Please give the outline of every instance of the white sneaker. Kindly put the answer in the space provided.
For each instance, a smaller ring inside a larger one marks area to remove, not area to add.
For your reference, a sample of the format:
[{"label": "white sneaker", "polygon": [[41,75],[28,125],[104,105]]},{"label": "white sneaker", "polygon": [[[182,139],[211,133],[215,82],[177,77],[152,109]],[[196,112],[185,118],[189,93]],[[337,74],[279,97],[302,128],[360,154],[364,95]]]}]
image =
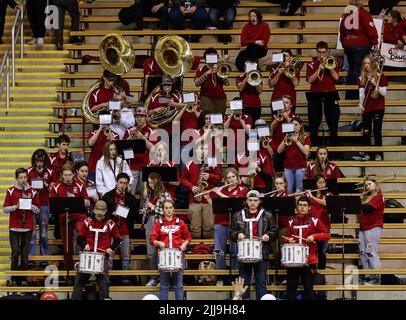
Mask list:
[{"label": "white sneaker", "polygon": [[159,282],[155,279],[150,279],[146,285],[147,286],[156,286],[158,283]]},{"label": "white sneaker", "polygon": [[219,280],[216,282],[216,286],[223,286],[223,280]]},{"label": "white sneaker", "polygon": [[44,45],[44,38],[38,38],[37,41],[37,47],[41,47],[41,49]]},{"label": "white sneaker", "polygon": [[31,40],[27,41],[27,45],[28,44],[32,45],[37,43],[37,39],[39,38],[32,38]]},{"label": "white sneaker", "polygon": [[375,161],[382,161],[382,156],[380,154],[376,154],[378,155],[375,155]]}]

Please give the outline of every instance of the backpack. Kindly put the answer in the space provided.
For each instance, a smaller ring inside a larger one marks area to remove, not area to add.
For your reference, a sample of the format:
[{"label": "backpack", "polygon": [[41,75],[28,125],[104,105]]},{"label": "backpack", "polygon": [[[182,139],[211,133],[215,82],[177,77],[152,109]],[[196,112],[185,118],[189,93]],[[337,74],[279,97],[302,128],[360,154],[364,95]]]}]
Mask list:
[{"label": "backpack", "polygon": [[136,14],[136,7],[135,5],[131,5],[131,6],[126,8],[122,8],[119,12],[118,16],[120,21],[123,25],[128,25],[134,22],[135,22]]},{"label": "backpack", "polygon": [[[189,264],[191,269],[206,270],[210,270],[215,269],[215,264],[213,261],[207,260],[202,260],[194,259],[189,262]],[[211,245],[207,244],[201,243],[199,244],[194,246],[191,251],[191,254],[212,254],[212,249]],[[195,276],[196,280],[200,283],[208,284],[209,283],[215,282],[217,277],[215,276],[201,275],[203,276]]]},{"label": "backpack", "polygon": [[[199,276],[195,276],[196,280],[200,284],[209,285],[213,285],[215,284],[217,280],[217,276],[215,275],[203,275]],[[203,260],[205,261],[201,261],[199,265],[198,270],[215,270],[216,264],[212,261]]]},{"label": "backpack", "polygon": [[[404,219],[404,215],[400,213],[390,213],[388,214],[384,214],[384,223],[403,223]],[[388,208],[403,208],[403,205],[398,201],[394,199],[387,199],[385,202],[385,207]]]}]

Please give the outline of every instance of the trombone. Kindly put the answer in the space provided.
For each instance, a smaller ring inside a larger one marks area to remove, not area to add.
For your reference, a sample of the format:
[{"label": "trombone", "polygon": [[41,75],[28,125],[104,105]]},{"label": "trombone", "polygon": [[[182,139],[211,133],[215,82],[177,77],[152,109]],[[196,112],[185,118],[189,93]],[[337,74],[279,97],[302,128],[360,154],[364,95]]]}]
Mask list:
[{"label": "trombone", "polygon": [[262,80],[262,78],[261,73],[257,70],[251,70],[247,75],[247,80],[248,84],[254,87],[255,87],[261,84]]},{"label": "trombone", "polygon": [[284,74],[289,78],[291,78],[295,77],[296,71],[296,66],[300,61],[300,57],[295,57],[297,58],[293,58],[293,61],[295,62],[291,62],[289,65],[285,66],[284,70]]},{"label": "trombone", "polygon": [[237,110],[237,111],[233,116],[235,120],[240,120],[241,118],[241,114],[242,116],[241,110]]},{"label": "trombone", "polygon": [[229,64],[225,63],[222,63],[218,65],[218,69],[217,74],[221,79],[225,79],[228,78],[231,72],[231,66]]},{"label": "trombone", "polygon": [[373,91],[371,92],[372,87],[373,86],[368,84],[371,83],[372,85],[372,80],[368,77],[368,78],[365,84],[365,88],[367,91],[365,92],[362,105],[362,109],[364,109],[366,104],[366,102],[369,96],[376,99],[380,96],[379,89],[379,84],[385,63],[385,56],[381,55],[379,55],[375,58],[376,60],[377,65],[378,63],[378,71],[376,77],[375,75],[376,81],[376,85]]},{"label": "trombone", "polygon": [[190,113],[194,112],[196,109],[195,104],[193,103],[190,103],[186,104],[186,111]]},{"label": "trombone", "polygon": [[285,107],[284,109],[278,110],[276,114],[276,120],[280,122],[283,121],[284,117],[283,113],[285,112]]},{"label": "trombone", "polygon": [[335,69],[337,64],[336,59],[334,56],[330,55],[331,56],[325,57],[322,59],[322,63],[323,67],[330,70]]}]

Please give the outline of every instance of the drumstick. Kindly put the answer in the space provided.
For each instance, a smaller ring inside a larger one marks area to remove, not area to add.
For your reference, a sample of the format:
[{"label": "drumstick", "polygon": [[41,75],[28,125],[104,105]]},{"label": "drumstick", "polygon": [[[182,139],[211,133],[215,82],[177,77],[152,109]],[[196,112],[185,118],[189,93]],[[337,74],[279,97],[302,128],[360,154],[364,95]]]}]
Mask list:
[{"label": "drumstick", "polygon": [[292,235],[292,236],[302,240],[305,241],[307,241],[307,239],[294,235]]}]

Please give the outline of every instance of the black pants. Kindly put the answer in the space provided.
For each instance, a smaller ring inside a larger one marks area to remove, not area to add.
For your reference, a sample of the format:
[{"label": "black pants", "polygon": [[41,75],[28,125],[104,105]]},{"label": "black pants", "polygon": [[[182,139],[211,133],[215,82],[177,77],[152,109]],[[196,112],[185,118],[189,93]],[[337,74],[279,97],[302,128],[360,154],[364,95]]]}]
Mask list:
[{"label": "black pants", "polygon": [[53,4],[57,6],[59,11],[59,28],[55,32],[55,40],[56,44],[63,44],[63,37],[64,23],[65,13],[67,10],[71,18],[71,31],[79,31],[79,26],[80,14],[77,0],[53,0]]},{"label": "black pants", "polygon": [[261,106],[257,107],[255,107],[243,108],[242,112],[247,115],[250,115],[252,119],[253,125],[254,126],[255,121],[259,119],[260,119],[261,115]]},{"label": "black pants", "polygon": [[0,3],[0,41],[2,37],[4,33],[4,31],[5,20],[7,9],[7,2],[3,0],[1,0]]},{"label": "black pants", "polygon": [[247,61],[251,61],[255,62],[259,59],[267,55],[267,48],[265,48],[257,44],[248,44],[247,48],[244,50],[240,51],[240,52],[237,57],[235,63],[237,67],[237,68],[240,72],[244,72],[245,70],[245,62]]},{"label": "black pants", "polygon": [[288,15],[292,15],[302,6],[303,0],[268,0],[268,2],[275,4],[281,4],[281,10],[285,10],[287,9],[289,4],[290,4],[288,12]]},{"label": "black pants", "polygon": [[166,5],[163,6],[154,14],[151,13],[151,9],[153,6],[153,1],[151,0],[135,0],[136,12],[136,25],[137,29],[142,30],[143,28],[143,17],[146,16],[152,16],[156,17],[160,19],[160,29],[163,30],[168,30],[169,28],[169,16],[168,9]]},{"label": "black pants", "polygon": [[27,13],[30,24],[33,34],[33,38],[44,38],[46,30],[45,25],[45,20],[46,16],[45,13],[45,9],[47,4],[47,0],[27,0]]},{"label": "black pants", "polygon": [[[33,234],[33,230],[26,232],[16,232],[9,230],[9,238],[11,250],[11,270],[27,270],[28,266],[28,261],[29,245]],[[17,280],[17,277],[12,277],[13,280]],[[21,255],[21,263],[19,259]]]},{"label": "black pants", "polygon": [[310,265],[306,267],[291,267],[287,268],[287,296],[288,300],[296,300],[296,296],[298,285],[298,280],[300,276],[301,278],[304,289],[303,294],[303,300],[313,300],[313,273],[311,272],[315,270],[315,265]]},{"label": "black pants", "polygon": [[337,91],[333,92],[307,92],[306,94],[308,102],[308,112],[309,124],[311,136],[311,144],[315,146],[319,145],[319,140],[318,135],[319,127],[321,123],[323,114],[323,106],[324,108],[324,114],[329,128],[330,134],[330,145],[337,145],[338,140],[337,136],[338,128],[338,124],[340,116],[340,109],[338,103],[339,97]]},{"label": "black pants", "polygon": [[273,162],[273,166],[275,173],[282,172],[284,172],[284,167],[285,153],[274,153],[272,158]]},{"label": "black pants", "polygon": [[[371,146],[371,137],[372,125],[373,129],[375,146],[382,146],[382,127],[384,114],[384,110],[375,110],[377,111],[364,112],[362,116],[363,126],[363,144],[367,146]],[[380,154],[382,157],[382,153],[376,153],[374,154]]]}]

